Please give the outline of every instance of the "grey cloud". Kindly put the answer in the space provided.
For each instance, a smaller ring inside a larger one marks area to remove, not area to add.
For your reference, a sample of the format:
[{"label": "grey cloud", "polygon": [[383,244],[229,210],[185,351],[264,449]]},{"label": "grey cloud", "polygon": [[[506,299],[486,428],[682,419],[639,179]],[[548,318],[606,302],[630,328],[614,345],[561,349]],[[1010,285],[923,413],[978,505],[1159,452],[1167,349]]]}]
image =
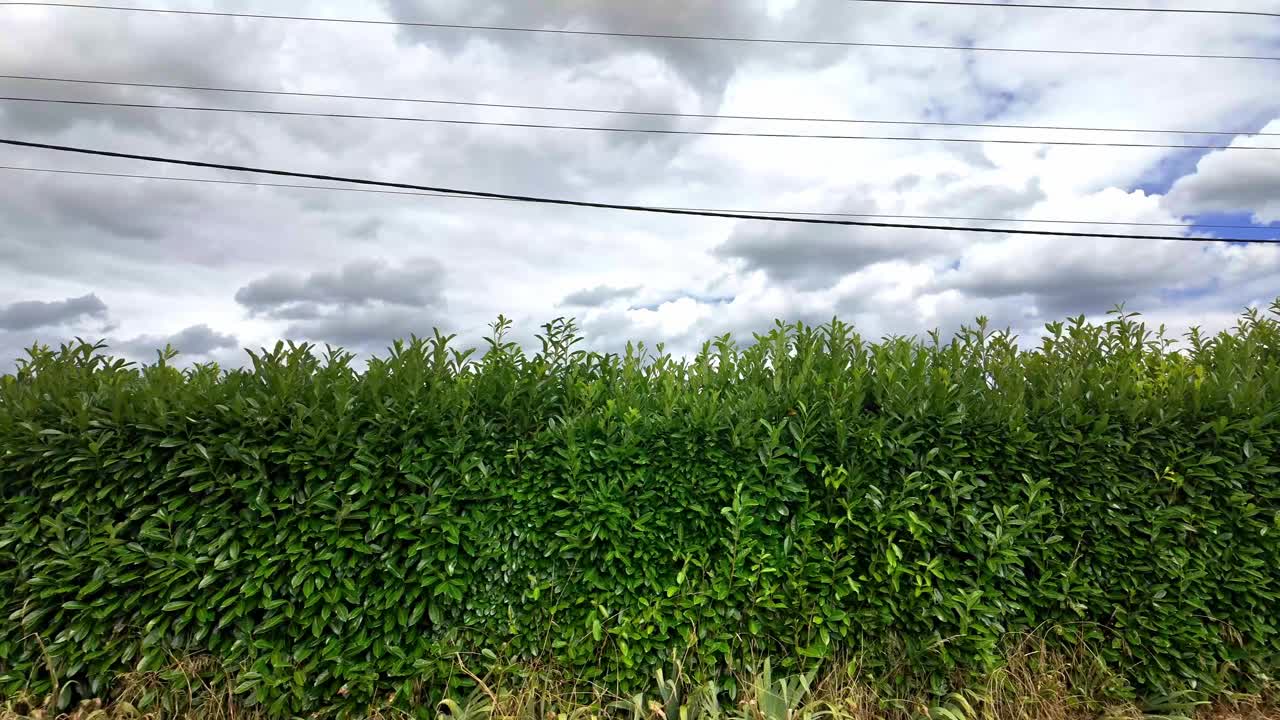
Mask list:
[{"label": "grey cloud", "polygon": [[311,302],[301,302],[288,304],[274,308],[270,312],[271,317],[283,320],[309,320],[323,317],[324,311],[320,304]]},{"label": "grey cloud", "polygon": [[[393,18],[409,21],[431,18],[437,21],[624,32],[673,32],[673,27],[684,33],[752,34],[765,24],[765,3],[760,0],[744,0],[726,5],[712,0],[659,0],[643,3],[562,0],[534,3],[518,0],[500,0],[479,5],[467,2],[421,2],[417,0],[383,0]],[[704,93],[718,97],[733,74],[735,50],[740,56],[742,48],[726,48],[721,44],[621,38],[563,38],[511,33],[493,33],[476,38],[474,34],[407,28],[402,33],[407,39],[460,53],[471,42],[492,42],[517,52],[536,52],[539,57],[550,56],[573,67],[603,57],[639,51],[657,55]]]},{"label": "grey cloud", "polygon": [[[16,181],[0,194],[0,217],[5,217],[5,230],[0,233],[0,262],[10,269],[62,278],[76,276],[97,282],[106,277],[154,286],[155,270],[138,272],[144,266],[200,265],[208,268],[247,258],[267,259],[286,245],[273,236],[273,228],[289,205],[288,198],[253,195],[243,188],[127,179],[110,179],[34,173],[12,173]],[[316,218],[304,217],[296,222],[319,238],[326,230],[334,235],[331,222],[316,227]]]},{"label": "grey cloud", "polygon": [[288,322],[284,334],[291,338],[340,346],[357,351],[378,350],[393,341],[413,334],[424,335],[441,324],[440,312],[445,305],[444,288],[445,270],[439,262],[428,258],[416,258],[395,266],[379,260],[363,260],[350,263],[334,271],[318,271],[306,275],[277,273],[250,282],[236,293],[236,301],[252,312]]},{"label": "grey cloud", "polygon": [[772,282],[802,290],[815,290],[833,286],[844,276],[870,265],[892,259],[920,258],[943,251],[956,243],[950,236],[911,231],[846,227],[797,226],[757,223],[739,225],[729,239],[713,251],[720,257],[742,261],[744,269],[763,271]]},{"label": "grey cloud", "polygon": [[612,301],[633,296],[641,288],[637,286],[618,288],[605,285],[601,285],[596,287],[577,291],[569,294],[561,301],[561,305],[571,305],[583,307],[595,307],[606,304]]},{"label": "grey cloud", "polygon": [[[178,184],[161,187],[149,187],[127,181],[94,193],[86,193],[75,187],[50,183],[46,190],[47,216],[60,218],[116,237],[148,243],[160,240],[173,232],[171,223],[173,216],[198,203],[199,189]],[[125,213],[120,211],[122,206],[139,203],[144,195],[147,202],[165,205],[166,213]]]},{"label": "grey cloud", "polygon": [[438,262],[428,259],[418,259],[398,268],[390,267],[386,262],[374,260],[353,262],[334,272],[318,272],[307,275],[276,273],[251,282],[240,289],[235,296],[237,302],[254,312],[281,313],[286,317],[299,312],[313,312],[301,304],[361,305],[376,302],[412,307],[425,307],[439,304],[442,300],[440,280],[444,271]]},{"label": "grey cloud", "polygon": [[[1221,151],[1206,155],[1199,162],[1194,173],[1178,178],[1163,201],[1164,206],[1177,213],[1188,215],[1204,212],[1227,211],[1253,212],[1254,222],[1265,223],[1280,222],[1280,166],[1266,152]],[[1280,119],[1263,128],[1269,132],[1280,132]]]},{"label": "grey cloud", "polygon": [[[969,297],[991,300],[1021,297],[1048,318],[1070,314],[1094,314],[1103,312],[1122,302],[1156,304],[1160,293],[1174,289],[1192,287],[1204,282],[1204,267],[1222,267],[1225,261],[1221,249],[1186,243],[1170,243],[1144,246],[1140,249],[1103,240],[1078,239],[1070,241],[1042,238],[1017,238],[1001,243],[973,248],[963,256],[954,269],[938,277],[933,289],[958,291]],[[1253,269],[1262,270],[1264,265],[1260,263]]]},{"label": "grey cloud", "polygon": [[1057,318],[1081,314],[1092,315],[1105,312],[1122,303],[1152,303],[1159,289],[1159,280],[1115,277],[1094,272],[1092,268],[1073,268],[1064,270],[1061,280],[1042,282],[1010,282],[1007,278],[973,279],[942,285],[959,291],[971,305],[981,307],[986,304],[1016,301],[1030,308],[1032,315]]},{"label": "grey cloud", "polygon": [[982,217],[1012,217],[1022,213],[1047,197],[1041,186],[1040,178],[1034,177],[1027,180],[1024,187],[1020,189],[1003,186],[982,185],[960,188],[946,193],[936,200],[928,204],[929,211],[933,213]]},{"label": "grey cloud", "polygon": [[[950,288],[959,290],[972,297],[992,300],[1013,297],[1025,297],[1050,314],[1099,312],[1122,302],[1134,300],[1135,295],[1148,293],[1158,285],[1160,280],[1099,271],[1097,267],[1076,266],[1071,268],[1064,267],[1059,275],[1053,278],[1039,277],[1020,280],[1006,276],[972,277],[957,280],[949,284]],[[1169,281],[1175,281],[1177,276],[1168,276]]]},{"label": "grey cloud", "polygon": [[[25,38],[23,42],[0,47],[0,62],[9,74],[71,77],[95,75],[89,71],[109,68],[120,78],[144,77],[163,67],[165,83],[195,86],[260,86],[262,78],[276,75],[270,71],[271,56],[265,54],[261,62],[242,62],[258,48],[277,46],[278,29],[263,23],[184,22],[180,19],[156,17],[142,20],[128,13],[57,13],[53,22],[11,26],[10,31]],[[172,140],[198,137],[214,118],[201,118],[192,113],[174,115],[138,110],[14,103],[4,103],[0,109],[6,127],[25,132],[52,133],[83,125],[112,128],[140,137],[156,135]],[[162,99],[207,101],[207,96],[186,91],[76,85],[8,80],[23,96],[71,96],[79,98],[119,102],[152,102]],[[78,48],[76,53],[32,53],[23,49],[57,44]],[[111,42],[111,38],[129,37],[129,43]]]},{"label": "grey cloud", "polygon": [[[632,70],[617,76],[607,106],[634,109],[712,112],[721,104],[739,71],[758,62],[772,69],[815,70],[833,65],[849,56],[849,48],[625,37],[627,33],[677,34],[740,37],[819,38],[855,34],[834,32],[832,28],[853,28],[897,14],[893,8],[802,2],[783,8],[768,0],[652,0],[640,3],[611,0],[491,0],[481,3],[452,0],[382,0],[391,17],[404,21],[428,19],[437,22],[616,32],[624,37],[572,37],[521,33],[444,31],[426,28],[403,28],[400,35],[408,43],[417,43],[455,55],[497,47],[520,62],[545,63],[554,69],[572,68],[572,81],[596,72],[621,58],[648,58],[656,60],[698,96],[694,107],[669,107],[671,93],[653,94],[639,84],[659,74],[653,70]],[[625,146],[638,144],[674,147],[687,143],[685,139],[619,135],[606,140],[610,145]],[[672,127],[671,121],[652,118],[651,127]]]},{"label": "grey cloud", "polygon": [[236,338],[229,334],[215,332],[208,325],[200,324],[185,329],[167,339],[168,344],[184,352],[191,354],[206,354],[216,349],[230,347],[234,347],[237,343]]},{"label": "grey cloud", "polygon": [[354,225],[349,232],[352,237],[363,239],[374,239],[384,227],[384,221],[378,218],[369,218]]},{"label": "grey cloud", "polygon": [[1122,303],[1129,307],[1156,308],[1179,306],[1188,308],[1205,298],[1213,298],[1217,310],[1234,310],[1244,303],[1265,300],[1280,286],[1280,245],[1243,246],[1196,243],[1119,243],[1108,239],[1023,237],[1012,236],[1000,241],[967,247],[951,269],[936,276],[926,290],[942,298],[955,293],[976,301],[1000,303],[1013,300],[1031,307],[1042,317],[1052,319],[1081,314],[1099,315]]},{"label": "grey cloud", "polygon": [[105,317],[108,307],[94,294],[90,293],[83,296],[48,302],[38,301],[26,301],[14,303],[0,308],[0,330],[27,330],[64,324],[86,317]]},{"label": "grey cloud", "polygon": [[443,319],[438,313],[429,308],[411,308],[395,306],[376,306],[339,309],[316,318],[290,324],[285,331],[287,337],[306,340],[339,346],[352,350],[376,351],[382,349],[397,339],[406,339],[411,335],[425,336],[431,333],[434,328],[440,327]]},{"label": "grey cloud", "polygon": [[208,355],[216,350],[235,347],[238,343],[236,336],[214,331],[206,324],[194,325],[168,336],[145,335],[109,344],[111,348],[134,358],[146,358],[167,346],[172,347],[184,355],[193,356]]},{"label": "grey cloud", "polygon": [[[743,269],[763,271],[772,282],[801,290],[817,290],[833,286],[843,277],[875,263],[893,260],[917,260],[957,250],[974,239],[959,240],[955,233],[901,229],[771,223],[739,223],[727,241],[715,249],[715,254],[723,258],[741,261]],[[986,184],[962,186],[959,178],[938,175],[930,182],[915,174],[905,174],[892,183],[898,197],[905,192],[923,191],[924,186],[938,186],[942,188],[939,198],[925,206],[929,212],[964,214],[968,216],[1009,214],[1032,205],[1046,197],[1037,179],[1028,180],[1022,189]],[[870,199],[875,196],[875,186],[861,184],[846,190],[847,196],[837,209],[853,213],[906,212],[898,209],[883,209]]]}]

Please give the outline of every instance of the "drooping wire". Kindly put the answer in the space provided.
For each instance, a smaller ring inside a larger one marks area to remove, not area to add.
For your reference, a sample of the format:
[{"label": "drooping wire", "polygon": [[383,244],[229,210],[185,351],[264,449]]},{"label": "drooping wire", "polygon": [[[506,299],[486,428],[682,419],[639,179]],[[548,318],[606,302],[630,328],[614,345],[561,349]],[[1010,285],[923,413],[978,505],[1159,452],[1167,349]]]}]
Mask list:
[{"label": "drooping wire", "polygon": [[0,96],[0,101],[157,110],[172,110],[230,114],[394,121],[454,125],[549,130],[584,131],[612,133],[749,138],[959,143],[1068,146],[1077,147],[1144,148],[1279,151],[1280,146],[1148,143],[1104,141],[1075,141],[1028,139],[933,137],[879,135],[860,135],[660,129],[470,120],[346,113],[318,112],[119,102],[9,96]]},{"label": "drooping wire", "polygon": [[310,16],[187,10],[111,5],[96,5],[60,2],[13,1],[5,0],[0,6],[31,6],[178,15],[389,26],[395,26],[510,33],[529,33],[582,36],[656,39],[737,43],[904,49],[1087,56],[1266,61],[1280,61],[1280,56],[1149,52],[1131,51],[1104,51],[1028,48],[989,47],[961,45],[923,44],[742,37],[730,36],[583,30],[567,29],[389,20],[382,20]]},{"label": "drooping wire", "polygon": [[724,213],[628,204],[599,202],[443,187],[341,176],[199,161],[159,156],[108,151],[91,148],[0,138],[0,144],[78,154],[134,160],[157,163],[310,179],[359,185],[424,191],[547,205],[601,209],[679,216],[775,222],[812,225],[885,228],[1017,235],[1111,239],[1154,240],[1207,243],[1267,244],[1280,242],[1280,238],[1233,238],[1122,234],[959,226],[769,215],[752,213]]},{"label": "drooping wire", "polygon": [[992,8],[1042,9],[1160,13],[1269,17],[1280,17],[1280,12],[1276,12],[1190,8],[1155,8],[1123,6],[1071,5],[1057,4],[1014,2],[979,2],[972,0],[848,0],[852,2],[890,4],[946,6],[962,6]]},{"label": "drooping wire", "polygon": [[1223,136],[1249,135],[1258,136],[1280,136],[1280,133],[1240,131],[1097,127],[912,120],[899,120],[763,115],[750,115],[629,110],[547,105],[481,102],[396,96],[384,96],[221,87],[175,84],[117,81],[41,76],[0,74],[1,79],[93,85],[276,96],[396,102],[453,106],[632,116],[702,119],[886,125],[1034,130]]},{"label": "drooping wire", "polygon": [[[512,201],[432,192],[421,192],[288,183],[279,183],[124,173],[0,165],[1,170],[85,176],[138,179],[240,186],[333,191],[470,200]],[[1017,223],[1188,228],[1189,223],[1126,222],[1114,221],[984,217],[964,216],[837,212],[823,212],[780,210],[760,210],[752,212],[773,216],[852,217],[946,221],[963,221]],[[1238,229],[1255,230],[1264,228],[1256,225],[1194,223],[1196,229]],[[718,213],[742,213],[750,211],[737,209],[669,206],[656,206],[661,208]]]}]

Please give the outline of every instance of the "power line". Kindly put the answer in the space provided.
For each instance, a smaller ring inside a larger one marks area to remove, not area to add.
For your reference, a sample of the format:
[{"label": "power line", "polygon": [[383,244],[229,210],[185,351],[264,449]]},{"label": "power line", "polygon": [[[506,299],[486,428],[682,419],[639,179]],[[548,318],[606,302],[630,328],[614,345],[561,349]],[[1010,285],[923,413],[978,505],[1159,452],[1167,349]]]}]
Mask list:
[{"label": "power line", "polygon": [[395,121],[455,125],[550,130],[587,131],[612,133],[789,139],[888,141],[1034,145],[1052,145],[1082,147],[1202,149],[1214,150],[1280,150],[1280,146],[1139,143],[1133,142],[1029,140],[990,138],[921,137],[907,136],[773,133],[588,126],[518,122],[506,122],[345,113],[332,113],[159,104],[0,96],[1,101],[141,109],[176,110],[231,114]]},{"label": "power line", "polygon": [[381,190],[321,185],[312,185],[288,183],[278,183],[170,176],[45,168],[22,166],[0,165],[0,170],[86,176],[173,181],[240,186],[325,190],[350,192],[384,194],[474,200],[488,199],[442,193]]},{"label": "power line", "polygon": [[1280,238],[1270,239],[1240,238],[1202,238],[1168,235],[1144,235],[1089,233],[1078,232],[878,222],[858,220],[779,216],[750,213],[726,213],[637,205],[599,202],[461,189],[253,167],[102,150],[80,147],[0,138],[0,144],[78,154],[169,164],[346,183],[360,185],[424,191],[548,205],[616,210],[667,215],[778,222],[814,225],[866,227],[1022,235],[1111,239],[1160,240],[1188,242],[1215,242],[1257,244],[1280,243]]},{"label": "power line", "polygon": [[1246,135],[1261,136],[1280,136],[1280,133],[1237,131],[1096,127],[986,123],[789,116],[745,115],[627,110],[565,106],[478,102],[440,99],[274,90],[84,79],[41,76],[0,74],[0,79],[7,79],[94,85],[262,95],[273,96],[379,101],[456,106],[615,115],[703,119],[895,125],[1098,132],[1226,136]]},{"label": "power line", "polygon": [[[463,200],[512,201],[432,192],[418,192],[289,183],[278,183],[154,175],[0,165],[1,170],[85,176],[154,180],[241,186],[301,189],[442,198]],[[1169,227],[1188,228],[1189,223],[1172,223],[1013,218],[870,213],[796,211],[786,210],[761,210],[754,213],[775,216],[854,217],[943,221],[963,221],[1118,226]],[[721,213],[742,213],[751,211],[736,209],[670,206],[656,206],[666,209]],[[1265,229],[1257,225],[1221,224],[1196,224],[1194,228],[1219,229]]]},{"label": "power line", "polygon": [[0,2],[4,6],[33,6],[179,15],[334,23],[385,26],[398,26],[475,31],[656,39],[763,44],[907,49],[1089,56],[1271,61],[1280,61],[1280,56],[1140,52],[1136,51],[1095,51],[1027,48],[983,47],[978,46],[859,42],[725,36],[578,30],[508,26],[363,19],[186,10],[54,2],[5,2]]},{"label": "power line", "polygon": [[1150,8],[1122,6],[1070,5],[1011,2],[982,2],[959,0],[850,0],[854,2],[918,5],[970,6],[975,7],[1054,9],[1164,13],[1246,16],[1273,17],[1280,17],[1280,13],[1274,12],[1231,10],[1175,8]]}]

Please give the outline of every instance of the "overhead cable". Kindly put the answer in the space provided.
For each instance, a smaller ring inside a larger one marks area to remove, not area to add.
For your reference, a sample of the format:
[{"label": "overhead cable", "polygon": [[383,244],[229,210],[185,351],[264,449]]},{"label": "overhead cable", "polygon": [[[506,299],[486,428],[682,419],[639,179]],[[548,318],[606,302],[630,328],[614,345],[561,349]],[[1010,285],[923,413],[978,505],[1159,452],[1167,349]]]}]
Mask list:
[{"label": "overhead cable", "polygon": [[1039,3],[1011,2],[978,2],[971,0],[850,0],[850,2],[914,5],[955,6],[1026,9],[1046,9],[1102,11],[1187,14],[1271,17],[1280,17],[1280,12],[1187,8],[1160,8],[1125,6],[1074,5]]},{"label": "overhead cable", "polygon": [[383,96],[221,87],[175,84],[119,81],[42,76],[0,74],[1,79],[94,85],[273,96],[395,102],[452,106],[631,116],[754,121],[922,126],[1033,130],[1222,136],[1250,135],[1257,136],[1280,136],[1280,133],[1243,131],[1098,127],[915,120],[900,120],[798,116],[724,114],[653,111],[468,101],[397,96]]},{"label": "overhead cable", "polygon": [[[421,192],[289,183],[279,183],[171,176],[0,165],[0,170],[83,176],[137,179],[240,186],[315,190],[474,200],[513,202],[508,200],[431,192]],[[661,208],[720,213],[738,213],[751,212],[773,216],[855,217],[946,221],[966,221],[1016,223],[1188,228],[1192,223],[1173,223],[1017,218],[841,212],[823,212],[780,210],[760,210],[752,211],[737,209],[667,206],[656,206]],[[1196,229],[1266,229],[1258,225],[1193,223]]]},{"label": "overhead cable", "polygon": [[358,185],[463,195],[546,205],[615,210],[650,214],[832,226],[889,228],[972,233],[1086,238],[1246,244],[1272,244],[1280,241],[1280,237],[1265,239],[1122,234],[960,226],[787,216],[775,216],[751,213],[725,213],[617,203],[610,203],[414,184],[353,177],[291,171],[103,150],[91,148],[0,138],[0,144],[69,153],[158,163],[345,183]]},{"label": "overhead cable", "polygon": [[113,5],[99,5],[59,2],[21,2],[5,0],[0,6],[32,6],[177,15],[351,24],[382,26],[394,26],[509,33],[529,33],[579,36],[632,38],[760,44],[907,49],[953,51],[1115,57],[1136,57],[1174,59],[1280,61],[1280,56],[1126,51],[1105,51],[1029,48],[988,47],[965,45],[921,44],[748,37],[565,29],[561,28],[530,27],[324,17],[312,16],[187,10]]},{"label": "overhead cable", "polygon": [[929,137],[882,135],[860,135],[663,129],[488,121],[347,113],[317,112],[120,102],[10,96],[0,96],[0,101],[139,109],[192,111],[212,113],[393,121],[465,126],[476,126],[547,130],[584,131],[631,134],[676,135],[748,138],[922,142],[1069,146],[1078,147],[1145,148],[1276,151],[1280,146],[1202,144],[1179,144],[1101,141],[1077,141],[1033,139]]}]

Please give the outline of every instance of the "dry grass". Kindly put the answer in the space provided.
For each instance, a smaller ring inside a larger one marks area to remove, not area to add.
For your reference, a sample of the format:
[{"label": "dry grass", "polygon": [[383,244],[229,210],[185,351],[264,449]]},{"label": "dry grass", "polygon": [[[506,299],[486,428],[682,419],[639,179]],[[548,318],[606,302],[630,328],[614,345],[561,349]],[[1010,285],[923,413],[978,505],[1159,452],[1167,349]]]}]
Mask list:
[{"label": "dry grass", "polygon": [[[890,698],[874,692],[854,662],[820,676],[775,674],[767,661],[740,679],[735,701],[712,683],[693,683],[677,665],[670,675],[658,673],[649,692],[624,698],[598,687],[585,687],[546,669],[514,666],[481,678],[458,657],[458,672],[472,680],[475,688],[469,695],[447,698],[434,707],[412,701],[406,711],[393,695],[382,705],[344,716],[372,720],[691,720],[1235,720],[1280,720],[1280,706],[1274,697],[1230,696],[1211,705],[1178,697],[1149,700],[1145,706],[1114,700],[1117,677],[1083,646],[1068,652],[1051,650],[1041,635],[1011,636],[1005,664],[978,682],[969,684],[943,698]],[[5,699],[0,707],[0,720],[260,720],[268,717],[232,693],[232,682],[213,659],[197,657],[176,662],[163,671],[121,674],[109,703],[94,699],[60,714],[53,710],[59,687],[47,698],[18,697]],[[309,716],[318,719],[336,714],[322,711]]]}]

